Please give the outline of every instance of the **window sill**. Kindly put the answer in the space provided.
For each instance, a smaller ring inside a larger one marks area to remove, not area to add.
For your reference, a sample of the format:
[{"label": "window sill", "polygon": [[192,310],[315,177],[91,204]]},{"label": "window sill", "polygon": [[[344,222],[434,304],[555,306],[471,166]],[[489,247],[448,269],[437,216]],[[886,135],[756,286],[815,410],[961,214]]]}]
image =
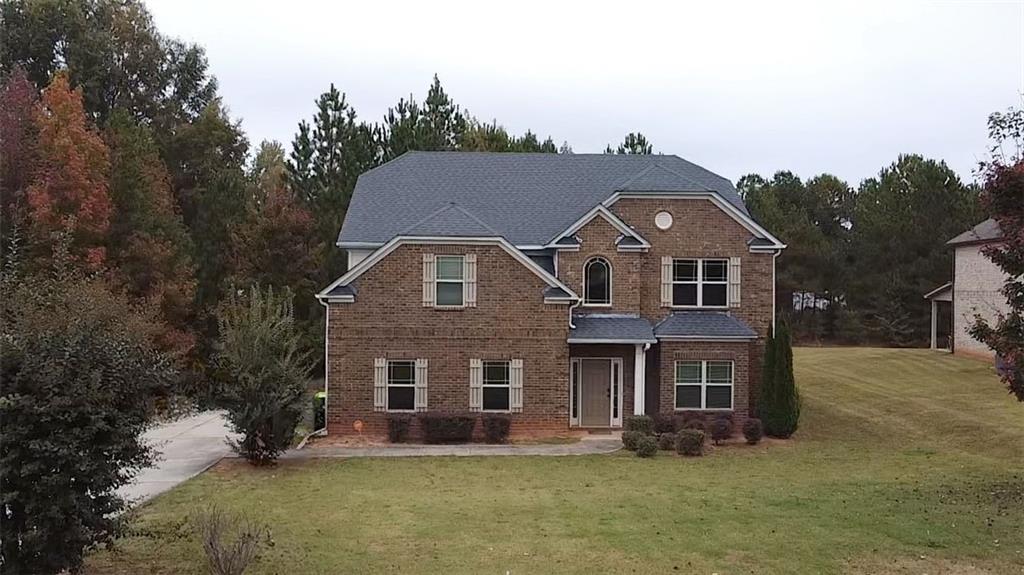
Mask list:
[{"label": "window sill", "polygon": [[433,309],[441,311],[460,311],[466,309],[467,306],[463,305],[434,305]]},{"label": "window sill", "polygon": [[414,409],[408,410],[397,410],[387,409],[383,412],[387,413],[400,414],[413,414],[418,413],[418,411]]},{"label": "window sill", "polygon": [[680,305],[672,305],[668,307],[673,309],[694,310],[711,310],[720,311],[732,309],[738,309],[736,308],[732,308],[729,306],[702,306]]},{"label": "window sill", "polygon": [[678,407],[673,410],[676,412],[731,412],[735,410],[731,408],[678,408]]},{"label": "window sill", "polygon": [[612,303],[582,303],[580,307],[595,308],[608,308],[612,307]]}]

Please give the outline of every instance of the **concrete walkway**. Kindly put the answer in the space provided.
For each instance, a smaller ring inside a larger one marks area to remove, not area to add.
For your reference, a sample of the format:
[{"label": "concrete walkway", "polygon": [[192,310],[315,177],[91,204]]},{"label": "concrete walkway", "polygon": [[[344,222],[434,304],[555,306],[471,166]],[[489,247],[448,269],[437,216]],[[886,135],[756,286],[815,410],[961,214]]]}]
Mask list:
[{"label": "concrete walkway", "polygon": [[231,453],[224,439],[231,434],[221,412],[202,412],[155,428],[145,432],[144,438],[159,454],[155,466],[142,471],[133,483],[121,488],[118,493],[136,505],[170,489],[205,470]]},{"label": "concrete walkway", "polygon": [[617,436],[602,435],[604,436],[588,436],[575,443],[551,445],[498,445],[476,444],[446,445],[412,445],[408,444],[371,446],[360,447],[354,446],[336,446],[310,447],[300,450],[292,450],[282,455],[281,459],[347,458],[351,457],[408,457],[431,456],[554,456],[587,455],[610,453],[622,448],[621,439]]}]

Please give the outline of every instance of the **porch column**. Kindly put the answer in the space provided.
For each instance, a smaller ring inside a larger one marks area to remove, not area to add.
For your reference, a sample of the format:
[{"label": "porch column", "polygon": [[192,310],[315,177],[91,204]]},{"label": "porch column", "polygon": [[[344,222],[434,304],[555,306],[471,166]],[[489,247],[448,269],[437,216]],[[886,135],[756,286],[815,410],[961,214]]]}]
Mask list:
[{"label": "porch column", "polygon": [[937,321],[938,307],[936,299],[931,299],[931,329],[930,333],[931,337],[930,344],[931,349],[937,349]]},{"label": "porch column", "polygon": [[634,415],[644,415],[645,411],[645,375],[646,357],[645,344],[635,344],[634,371],[634,376],[633,380],[634,384]]}]

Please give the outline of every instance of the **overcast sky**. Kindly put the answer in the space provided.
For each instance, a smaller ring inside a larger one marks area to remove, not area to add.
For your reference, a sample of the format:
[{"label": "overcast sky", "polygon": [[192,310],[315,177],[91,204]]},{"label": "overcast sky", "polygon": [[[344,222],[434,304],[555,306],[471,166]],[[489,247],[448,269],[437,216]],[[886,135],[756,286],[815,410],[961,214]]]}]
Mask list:
[{"label": "overcast sky", "polygon": [[599,152],[631,131],[642,131],[660,152],[679,155],[735,181],[740,175],[789,169],[804,177],[830,171],[855,185],[907,152],[944,160],[967,181],[987,148],[986,117],[993,111],[1021,105],[1024,88],[1024,1],[748,2],[546,2],[358,2],[148,0],[160,31],[204,46],[232,117],[239,118],[253,145],[264,139],[279,139],[288,150],[299,120],[313,116],[315,98],[333,82],[365,121],[379,121],[390,106],[411,93],[421,102],[434,72],[457,103],[482,120],[496,119],[513,133],[530,130],[569,143],[576,153]]}]

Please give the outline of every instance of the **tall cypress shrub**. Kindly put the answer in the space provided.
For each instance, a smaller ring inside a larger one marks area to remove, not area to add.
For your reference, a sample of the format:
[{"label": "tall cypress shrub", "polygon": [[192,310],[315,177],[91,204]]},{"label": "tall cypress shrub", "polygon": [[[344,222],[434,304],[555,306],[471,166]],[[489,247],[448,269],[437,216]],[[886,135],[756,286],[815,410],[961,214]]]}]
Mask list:
[{"label": "tall cypress shrub", "polygon": [[756,390],[755,407],[755,412],[758,417],[763,417],[766,412],[765,409],[766,402],[770,401],[769,396],[773,388],[772,383],[774,377],[775,349],[774,327],[770,323],[767,334],[765,352],[762,368],[762,375],[760,387]]},{"label": "tall cypress shrub", "polygon": [[771,371],[766,380],[763,394],[762,413],[762,420],[766,434],[773,437],[788,438],[797,430],[800,413],[800,399],[796,388],[793,370],[791,339],[788,325],[782,322],[777,328],[766,356],[766,365],[770,363]]}]

